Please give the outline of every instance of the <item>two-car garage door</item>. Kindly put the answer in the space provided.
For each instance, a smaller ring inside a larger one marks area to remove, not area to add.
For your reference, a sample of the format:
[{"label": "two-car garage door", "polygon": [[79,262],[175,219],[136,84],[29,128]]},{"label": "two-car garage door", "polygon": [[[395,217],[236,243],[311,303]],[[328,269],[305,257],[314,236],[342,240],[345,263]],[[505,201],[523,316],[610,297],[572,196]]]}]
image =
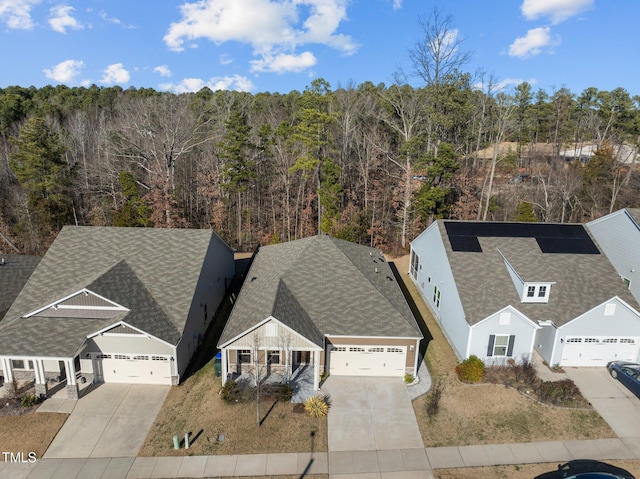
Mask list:
[{"label": "two-car garage door", "polygon": [[96,382],[115,383],[148,384],[152,384],[171,385],[171,363],[168,357],[164,356],[121,354],[95,354],[93,360],[95,378]]},{"label": "two-car garage door", "polygon": [[634,337],[612,337],[592,336],[588,337],[582,336],[569,336],[564,339],[564,343],[561,366],[605,366],[608,362],[617,360],[635,362],[638,357],[638,348],[640,344],[640,338]]},{"label": "two-car garage door", "polygon": [[331,374],[336,375],[361,376],[394,376],[401,377],[405,375],[406,352],[406,346],[395,346],[393,347],[385,346],[340,345],[331,347],[329,354],[329,370]]}]

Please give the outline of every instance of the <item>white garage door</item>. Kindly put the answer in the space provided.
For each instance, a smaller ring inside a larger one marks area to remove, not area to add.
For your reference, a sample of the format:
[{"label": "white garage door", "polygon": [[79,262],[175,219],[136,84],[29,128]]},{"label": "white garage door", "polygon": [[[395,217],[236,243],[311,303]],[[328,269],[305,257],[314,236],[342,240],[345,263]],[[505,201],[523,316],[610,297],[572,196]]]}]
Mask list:
[{"label": "white garage door", "polygon": [[401,377],[405,375],[406,347],[370,346],[347,346],[335,346],[330,350],[329,369],[330,373],[336,375],[365,376],[396,376]]},{"label": "white garage door", "polygon": [[163,356],[141,355],[105,354],[99,354],[94,356],[94,370],[96,377],[96,382],[115,383],[152,384],[171,385],[171,367],[169,358]]},{"label": "white garage door", "polygon": [[636,362],[638,353],[638,347],[640,343],[640,338],[634,337],[604,337],[600,336],[586,337],[576,337],[565,337],[561,365],[564,366],[606,366],[607,363],[615,360]]}]

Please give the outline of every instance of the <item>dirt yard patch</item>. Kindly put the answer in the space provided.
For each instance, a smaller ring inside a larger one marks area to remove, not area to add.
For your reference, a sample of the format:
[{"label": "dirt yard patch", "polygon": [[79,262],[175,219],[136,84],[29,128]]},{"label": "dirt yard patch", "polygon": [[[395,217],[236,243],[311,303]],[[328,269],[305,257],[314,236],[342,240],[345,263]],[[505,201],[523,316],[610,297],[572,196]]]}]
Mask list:
[{"label": "dirt yard patch", "polygon": [[[284,403],[268,401],[261,402],[262,425],[257,427],[255,402],[227,404],[219,396],[221,381],[215,377],[213,368],[210,363],[180,385],[171,389],[159,414],[147,437],[139,455],[145,456],[235,454],[327,451],[327,418],[315,419],[304,413],[294,412],[294,407],[290,402]],[[178,435],[182,440],[186,432],[191,432],[192,440],[191,448],[175,450],[173,446],[173,436]],[[224,441],[218,441],[218,435],[224,435]]]},{"label": "dirt yard patch", "polygon": [[[475,479],[479,478],[486,479],[531,479],[543,473],[554,471],[557,469],[558,464],[553,463],[547,464],[516,465],[506,466],[485,467],[452,469],[444,469],[432,471],[434,479]],[[640,461],[606,461],[606,463],[625,469],[636,477],[640,477]]]},{"label": "dirt yard patch", "polygon": [[33,412],[28,414],[5,416],[0,416],[0,451],[7,452],[21,452],[26,455],[31,452],[35,452],[37,458],[43,457],[42,456],[68,417],[68,414],[52,413],[41,413]]},{"label": "dirt yard patch", "polygon": [[425,358],[434,382],[442,381],[444,385],[439,412],[431,418],[426,412],[429,395],[423,396],[414,401],[414,408],[425,446],[430,447],[482,444],[494,444],[536,441],[606,438],[617,437],[597,412],[591,408],[577,409],[567,409],[543,405],[513,388],[495,384],[470,385],[459,382],[455,374],[456,357],[431,313],[408,275],[408,255],[393,260],[419,314],[418,321],[424,321],[431,337],[426,346]]}]

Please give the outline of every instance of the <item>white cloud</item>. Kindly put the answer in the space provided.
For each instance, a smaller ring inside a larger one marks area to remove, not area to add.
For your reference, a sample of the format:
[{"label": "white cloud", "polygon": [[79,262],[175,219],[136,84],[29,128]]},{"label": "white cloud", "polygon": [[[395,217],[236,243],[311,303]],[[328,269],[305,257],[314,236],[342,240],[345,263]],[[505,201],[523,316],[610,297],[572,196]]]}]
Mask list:
[{"label": "white cloud", "polygon": [[108,66],[103,72],[103,78],[99,81],[103,84],[124,84],[128,83],[130,79],[130,75],[128,71],[124,68],[122,63],[116,63]]},{"label": "white cloud", "polygon": [[224,53],[219,56],[219,63],[222,65],[227,65],[232,63],[234,61],[233,60],[228,54]]},{"label": "white cloud", "polygon": [[346,10],[347,0],[201,0],[193,3],[184,3],[180,8],[182,19],[170,25],[164,39],[167,46],[174,51],[184,50],[185,46],[194,46],[198,40],[205,39],[219,44],[230,41],[235,41],[251,45],[258,63],[268,65],[275,58],[285,59],[284,55],[295,57],[305,56],[305,60],[309,61],[309,55],[296,55],[296,48],[302,45],[312,43],[328,46],[348,55],[357,51],[357,46],[350,37],[336,32],[341,22],[347,19]]},{"label": "white cloud", "polygon": [[66,28],[81,29],[84,27],[71,15],[75,10],[72,6],[60,5],[59,6],[55,6],[50,9],[50,17],[48,21],[52,29],[61,33],[66,33]]},{"label": "white cloud", "polygon": [[212,78],[207,81],[196,78],[186,78],[177,84],[168,83],[159,85],[161,89],[179,93],[196,92],[207,86],[211,91],[224,90],[244,91],[249,92],[254,89],[254,86],[248,78],[238,75],[232,75],[234,76],[216,77]]},{"label": "white cloud", "polygon": [[402,6],[402,0],[393,0],[393,9],[396,10],[400,9]]},{"label": "white cloud", "polygon": [[34,23],[31,17],[31,11],[32,7],[38,4],[42,0],[0,0],[0,21],[4,22],[11,29],[29,30],[34,27]]},{"label": "white cloud", "polygon": [[75,60],[66,60],[56,65],[50,69],[44,69],[43,72],[45,73],[46,77],[60,83],[67,83],[71,82],[80,74],[80,70],[84,67],[84,62]]},{"label": "white cloud", "polygon": [[557,45],[560,42],[551,38],[551,31],[549,27],[540,27],[529,30],[524,37],[517,38],[509,47],[509,56],[523,58],[527,58],[533,56],[538,55],[544,47],[548,47]]},{"label": "white cloud", "polygon": [[541,17],[549,17],[552,23],[556,24],[591,8],[595,0],[523,0],[521,7],[521,11],[524,17],[528,20],[535,20]]},{"label": "white cloud", "polygon": [[161,65],[156,67],[155,67],[153,71],[159,74],[164,77],[170,77],[172,73],[168,66],[166,65]]},{"label": "white cloud", "polygon": [[307,51],[298,55],[292,54],[263,55],[262,59],[251,61],[252,71],[281,73],[290,72],[300,72],[315,65],[317,61],[315,57],[312,53]]}]

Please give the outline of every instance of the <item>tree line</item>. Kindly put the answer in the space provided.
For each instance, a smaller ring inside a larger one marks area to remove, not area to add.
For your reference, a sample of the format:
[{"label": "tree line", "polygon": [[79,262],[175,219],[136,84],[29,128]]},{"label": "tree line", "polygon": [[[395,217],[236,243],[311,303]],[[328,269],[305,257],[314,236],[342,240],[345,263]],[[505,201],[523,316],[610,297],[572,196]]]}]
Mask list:
[{"label": "tree line", "polygon": [[[212,228],[238,249],[252,249],[256,244],[291,240],[320,232],[388,249],[401,248],[435,218],[559,221],[585,221],[637,202],[638,178],[633,167],[640,133],[640,96],[631,97],[622,87],[609,92],[589,88],[577,95],[564,88],[549,93],[522,82],[509,92],[498,88],[491,78],[482,81],[454,71],[430,85],[415,88],[406,83],[350,85],[333,90],[325,80],[315,80],[302,92],[252,94],[204,89],[196,93],[176,94],[149,89],[84,87],[0,88],[0,249],[42,254],[64,224]],[[594,153],[577,159],[581,150]]]}]

